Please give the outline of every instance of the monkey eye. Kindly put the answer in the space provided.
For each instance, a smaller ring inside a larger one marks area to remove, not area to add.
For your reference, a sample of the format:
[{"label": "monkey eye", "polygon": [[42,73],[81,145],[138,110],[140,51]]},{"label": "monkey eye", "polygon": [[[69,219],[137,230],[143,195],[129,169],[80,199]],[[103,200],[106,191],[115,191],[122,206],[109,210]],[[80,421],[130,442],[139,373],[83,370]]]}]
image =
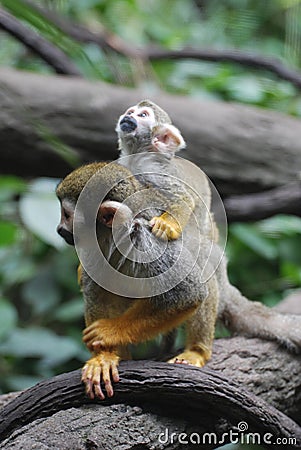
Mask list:
[{"label": "monkey eye", "polygon": [[67,221],[70,217],[69,211],[68,213],[65,209],[63,210],[65,219],[67,219]]},{"label": "monkey eye", "polygon": [[71,210],[64,207],[62,207],[62,218],[63,216],[65,220],[69,220],[71,218],[72,214]]},{"label": "monkey eye", "polygon": [[148,111],[143,111],[137,115],[140,117],[148,117],[149,115]]}]

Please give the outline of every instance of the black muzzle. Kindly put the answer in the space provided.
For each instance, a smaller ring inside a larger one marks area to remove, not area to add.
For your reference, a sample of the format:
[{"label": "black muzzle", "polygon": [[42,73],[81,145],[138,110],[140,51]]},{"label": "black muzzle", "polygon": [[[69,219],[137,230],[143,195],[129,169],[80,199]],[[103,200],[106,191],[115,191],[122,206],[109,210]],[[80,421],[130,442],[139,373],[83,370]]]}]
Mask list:
[{"label": "black muzzle", "polygon": [[137,128],[138,125],[136,119],[130,116],[125,115],[123,118],[120,122],[120,130],[121,128],[122,132],[129,133],[133,131]]}]

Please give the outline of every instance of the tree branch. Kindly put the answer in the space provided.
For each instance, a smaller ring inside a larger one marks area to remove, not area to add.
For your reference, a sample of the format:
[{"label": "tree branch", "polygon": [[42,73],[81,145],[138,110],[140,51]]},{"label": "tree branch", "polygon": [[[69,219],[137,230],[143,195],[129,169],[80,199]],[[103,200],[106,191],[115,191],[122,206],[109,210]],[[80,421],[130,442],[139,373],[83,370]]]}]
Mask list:
[{"label": "tree branch", "polygon": [[145,52],[146,57],[153,61],[154,60],[171,59],[194,59],[215,62],[229,62],[241,65],[270,71],[282,79],[290,82],[300,89],[301,87],[301,75],[299,72],[292,70],[287,67],[278,59],[255,54],[242,52],[237,50],[230,50],[198,49],[189,48],[176,51],[170,51],[159,49],[150,49]]},{"label": "tree branch", "polygon": [[[158,414],[156,421],[164,428],[166,426],[160,417],[173,417],[175,421],[184,419],[200,433],[215,432],[220,439],[223,433],[232,429],[241,421],[245,421],[249,426],[248,431],[261,434],[270,433],[276,438],[297,438],[297,445],[284,445],[280,448],[297,448],[301,443],[301,427],[275,408],[279,408],[296,419],[300,418],[301,404],[300,358],[289,354],[274,343],[261,341],[257,339],[231,338],[216,341],[212,359],[206,367],[202,369],[186,366],[180,366],[148,361],[130,361],[121,363],[120,370],[121,381],[117,384],[114,397],[100,404],[105,405],[121,403],[141,406],[143,410]],[[3,439],[17,429],[39,418],[53,416],[56,412],[92,403],[84,394],[79,371],[67,373],[41,383],[26,391],[8,404],[0,412],[0,434]],[[109,429],[118,429],[121,418],[118,412],[111,411]],[[134,432],[130,433],[132,446],[138,443]],[[57,427],[65,419],[61,413],[58,418]],[[132,423],[133,429],[140,428],[137,424]],[[23,432],[18,431],[17,440]],[[51,426],[55,428],[54,423],[52,418]],[[95,409],[98,402],[93,402]],[[85,428],[85,422],[81,425]]]},{"label": "tree branch", "polygon": [[135,48],[132,44],[128,45],[116,35],[106,31],[94,33],[79,24],[74,24],[70,21],[59,16],[54,12],[33,4],[30,0],[23,1],[37,11],[46,18],[50,20],[62,31],[77,41],[84,43],[94,43],[103,49],[109,49],[127,57],[152,61],[170,59],[194,59],[215,62],[229,62],[258,69],[268,70],[276,75],[281,79],[289,81],[300,89],[301,87],[301,74],[294,70],[290,69],[277,59],[255,54],[234,50],[197,49],[193,48],[188,48],[174,51],[151,47],[142,48]]},{"label": "tree branch", "polygon": [[[141,99],[149,96],[149,92],[124,88],[100,82],[91,82],[79,79],[55,76],[48,76],[5,69],[0,71],[0,144],[1,152],[0,157],[2,173],[9,173],[24,176],[64,176],[71,168],[62,155],[61,148],[69,148],[78,154],[78,164],[87,161],[115,159],[118,154],[115,127],[117,119],[124,110]],[[150,97],[169,112],[176,126],[180,128],[187,143],[187,149],[179,154],[195,162],[213,181],[224,198],[232,195],[256,192],[283,186],[298,180],[300,176],[301,158],[300,148],[301,136],[300,120],[279,113],[242,105],[199,100],[157,92]]]},{"label": "tree branch", "polygon": [[21,42],[28,48],[42,59],[59,74],[71,75],[81,77],[81,73],[73,63],[62,51],[32,30],[24,25],[13,16],[3,9],[0,9],[0,28],[1,28],[13,36]]},{"label": "tree branch", "polygon": [[228,222],[241,221],[241,222],[250,221],[261,220],[276,214],[291,214],[301,216],[301,182],[291,183],[291,184],[260,193],[253,194],[249,195],[233,196],[224,199],[224,205],[227,215]]},{"label": "tree branch", "polygon": [[292,314],[301,315],[301,291],[300,289],[290,294],[273,308],[277,309],[276,310],[284,314]]},{"label": "tree branch", "polygon": [[[210,414],[210,422],[217,421],[219,416],[225,418],[232,423],[237,423],[244,421],[250,425],[253,432],[263,434],[272,433],[275,438],[295,437],[301,445],[301,429],[297,424],[283,414],[238,386],[206,369],[202,371],[186,366],[176,367],[168,366],[164,363],[142,362],[126,362],[121,365],[121,381],[116,387],[116,395],[114,399],[103,401],[103,405],[125,402],[134,405],[142,405],[153,401],[154,396],[159,400],[157,405],[165,414],[178,404],[180,399],[181,408],[185,413],[186,418],[193,419],[193,415],[203,416],[209,410],[211,404],[215,404],[215,411]],[[1,422],[0,431],[2,440],[14,430],[41,417],[48,417],[59,411],[91,403],[85,396],[83,388],[80,382],[80,370],[61,375],[41,383],[28,390],[4,407],[0,415]],[[212,426],[208,431],[214,431]],[[289,448],[298,448],[296,445]]]}]

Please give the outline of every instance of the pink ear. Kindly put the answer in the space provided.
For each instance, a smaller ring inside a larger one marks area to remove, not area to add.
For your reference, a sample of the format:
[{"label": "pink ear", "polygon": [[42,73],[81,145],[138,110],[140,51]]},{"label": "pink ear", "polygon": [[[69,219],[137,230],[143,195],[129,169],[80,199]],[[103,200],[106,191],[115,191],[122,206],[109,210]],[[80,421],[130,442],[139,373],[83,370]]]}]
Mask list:
[{"label": "pink ear", "polygon": [[97,217],[100,222],[101,222],[106,226],[110,228],[112,227],[113,220],[116,212],[118,208],[112,204],[114,203],[112,202],[104,202],[104,203],[100,205]]},{"label": "pink ear", "polygon": [[153,149],[161,153],[173,151],[175,146],[173,137],[168,129],[164,128],[162,128],[159,133],[155,136],[152,143],[153,145]]},{"label": "pink ear", "polygon": [[175,127],[169,124],[167,125],[163,125],[157,127],[154,134],[153,145],[154,149],[159,152],[166,153],[174,153],[179,150],[185,147],[185,142],[179,130]]},{"label": "pink ear", "polygon": [[168,145],[170,140],[174,140],[174,136],[171,131],[167,128],[163,128],[163,126],[159,134],[156,135],[156,139],[160,142],[161,142],[166,145]]}]

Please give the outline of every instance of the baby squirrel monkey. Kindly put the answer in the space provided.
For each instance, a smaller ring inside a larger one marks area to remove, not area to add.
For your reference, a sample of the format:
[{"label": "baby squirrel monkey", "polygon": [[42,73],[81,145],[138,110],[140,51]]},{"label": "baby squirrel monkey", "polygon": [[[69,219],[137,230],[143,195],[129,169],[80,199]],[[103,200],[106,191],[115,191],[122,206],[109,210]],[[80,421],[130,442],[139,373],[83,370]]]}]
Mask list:
[{"label": "baby squirrel monkey", "polygon": [[174,162],[174,157],[176,152],[187,147],[179,130],[171,124],[171,120],[167,113],[157,105],[149,100],[144,100],[135,105],[130,107],[120,117],[117,123],[116,129],[118,136],[120,155],[118,162],[128,168],[143,185],[151,186],[161,192],[165,196],[168,209],[161,216],[153,217],[150,223],[154,234],[158,237],[164,237],[170,240],[179,238],[189,219],[187,208],[194,212],[196,199],[193,192],[184,183],[185,175],[180,162]]}]

